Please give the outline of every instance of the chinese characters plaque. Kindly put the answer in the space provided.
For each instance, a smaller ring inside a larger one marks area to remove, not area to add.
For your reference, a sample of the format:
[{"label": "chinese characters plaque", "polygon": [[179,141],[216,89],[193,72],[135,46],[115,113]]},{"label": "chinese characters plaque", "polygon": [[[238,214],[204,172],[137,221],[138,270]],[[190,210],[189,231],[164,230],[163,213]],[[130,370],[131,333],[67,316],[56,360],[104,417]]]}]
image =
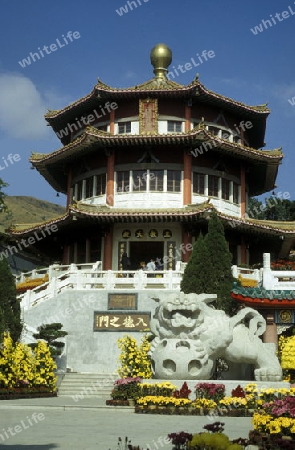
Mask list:
[{"label": "chinese characters plaque", "polygon": [[137,294],[108,294],[108,309],[111,310],[124,309],[131,310],[136,310],[137,308]]},{"label": "chinese characters plaque", "polygon": [[140,128],[140,134],[155,134],[158,130],[158,126],[157,122],[158,118],[158,108],[157,99],[149,99],[145,100],[140,100],[139,105]]},{"label": "chinese characters plaque", "polygon": [[150,329],[150,312],[135,313],[131,312],[125,313],[120,312],[112,313],[107,312],[103,311],[94,311],[94,331],[142,331]]}]

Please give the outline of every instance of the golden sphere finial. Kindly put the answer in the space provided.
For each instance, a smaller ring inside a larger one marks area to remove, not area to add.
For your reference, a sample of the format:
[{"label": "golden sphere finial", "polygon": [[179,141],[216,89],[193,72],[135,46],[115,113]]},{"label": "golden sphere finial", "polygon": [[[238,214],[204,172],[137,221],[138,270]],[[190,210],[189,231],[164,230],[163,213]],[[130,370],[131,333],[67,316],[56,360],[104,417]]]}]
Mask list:
[{"label": "golden sphere finial", "polygon": [[154,73],[156,77],[160,77],[162,78],[166,76],[168,66],[171,64],[172,60],[172,52],[170,48],[166,45],[162,43],[160,43],[153,47],[150,54],[151,64],[153,65],[154,69]]}]

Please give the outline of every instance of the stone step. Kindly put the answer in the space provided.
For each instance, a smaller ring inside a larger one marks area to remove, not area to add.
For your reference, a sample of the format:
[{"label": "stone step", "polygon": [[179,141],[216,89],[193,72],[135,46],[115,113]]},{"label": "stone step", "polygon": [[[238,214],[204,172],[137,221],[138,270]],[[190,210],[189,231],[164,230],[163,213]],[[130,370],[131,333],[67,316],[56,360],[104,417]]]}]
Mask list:
[{"label": "stone step", "polygon": [[119,378],[119,376],[115,374],[105,373],[66,373],[63,378],[59,386],[58,392],[58,396],[72,396],[79,395],[86,397],[109,398],[113,387],[114,380]]}]

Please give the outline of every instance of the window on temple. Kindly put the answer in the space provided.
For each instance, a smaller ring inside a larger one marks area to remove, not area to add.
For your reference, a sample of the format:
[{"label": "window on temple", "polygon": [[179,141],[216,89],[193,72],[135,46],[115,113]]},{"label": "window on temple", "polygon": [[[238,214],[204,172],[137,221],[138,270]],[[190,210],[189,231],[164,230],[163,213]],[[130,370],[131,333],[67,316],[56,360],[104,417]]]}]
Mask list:
[{"label": "window on temple", "polygon": [[122,122],[118,123],[118,134],[124,134],[131,133],[131,123],[130,121],[128,122]]},{"label": "window on temple", "polygon": [[96,188],[93,196],[104,195],[106,191],[106,175],[105,173],[96,176]]},{"label": "window on temple", "polygon": [[218,187],[218,183],[219,179],[217,176],[209,175],[208,178],[208,194],[209,196],[218,197],[218,191],[219,191]]},{"label": "window on temple", "polygon": [[129,192],[129,171],[118,171],[117,174],[117,192]]},{"label": "window on temple", "polygon": [[108,126],[107,124],[101,124],[103,125],[98,124],[94,126],[99,130],[107,132]]},{"label": "window on temple", "polygon": [[164,171],[165,170],[150,170],[149,173],[149,190],[152,191],[163,191]]},{"label": "window on temple", "polygon": [[208,131],[215,136],[217,136],[219,132],[219,128],[214,126],[208,126]]},{"label": "window on temple", "polygon": [[77,189],[76,193],[77,191],[76,200],[78,201],[82,199],[83,187],[83,180],[82,180],[77,183]]},{"label": "window on temple", "polygon": [[167,131],[170,132],[182,132],[182,122],[180,121],[168,121]]},{"label": "window on temple", "polygon": [[230,198],[230,181],[225,179],[222,179],[222,198],[225,200],[229,200]]},{"label": "window on temple", "polygon": [[93,177],[91,177],[84,180],[86,181],[85,190],[85,198],[89,198],[93,196]]},{"label": "window on temple", "polygon": [[170,192],[180,192],[181,190],[181,171],[171,170],[167,170],[167,191]]},{"label": "window on temple", "polygon": [[132,173],[132,191],[136,192],[145,191],[146,191],[146,185],[147,171],[145,170],[134,170]]},{"label": "window on temple", "polygon": [[193,175],[193,193],[198,193],[196,194],[204,195],[205,191],[205,175],[203,174],[198,173],[194,172]]},{"label": "window on temple", "polygon": [[237,183],[233,183],[233,202],[238,204],[239,202],[239,185]]}]

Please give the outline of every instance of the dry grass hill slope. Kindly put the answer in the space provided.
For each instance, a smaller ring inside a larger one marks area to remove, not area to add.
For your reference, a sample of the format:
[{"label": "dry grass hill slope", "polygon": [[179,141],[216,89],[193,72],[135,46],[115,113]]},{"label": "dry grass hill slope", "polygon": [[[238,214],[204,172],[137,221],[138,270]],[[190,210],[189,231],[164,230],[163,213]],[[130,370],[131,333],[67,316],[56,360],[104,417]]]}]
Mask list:
[{"label": "dry grass hill slope", "polygon": [[51,203],[50,202],[27,196],[6,196],[4,201],[8,208],[7,213],[0,213],[0,232],[3,232],[7,228],[14,224],[22,224],[39,223],[59,216],[65,214],[65,208],[59,205]]}]

